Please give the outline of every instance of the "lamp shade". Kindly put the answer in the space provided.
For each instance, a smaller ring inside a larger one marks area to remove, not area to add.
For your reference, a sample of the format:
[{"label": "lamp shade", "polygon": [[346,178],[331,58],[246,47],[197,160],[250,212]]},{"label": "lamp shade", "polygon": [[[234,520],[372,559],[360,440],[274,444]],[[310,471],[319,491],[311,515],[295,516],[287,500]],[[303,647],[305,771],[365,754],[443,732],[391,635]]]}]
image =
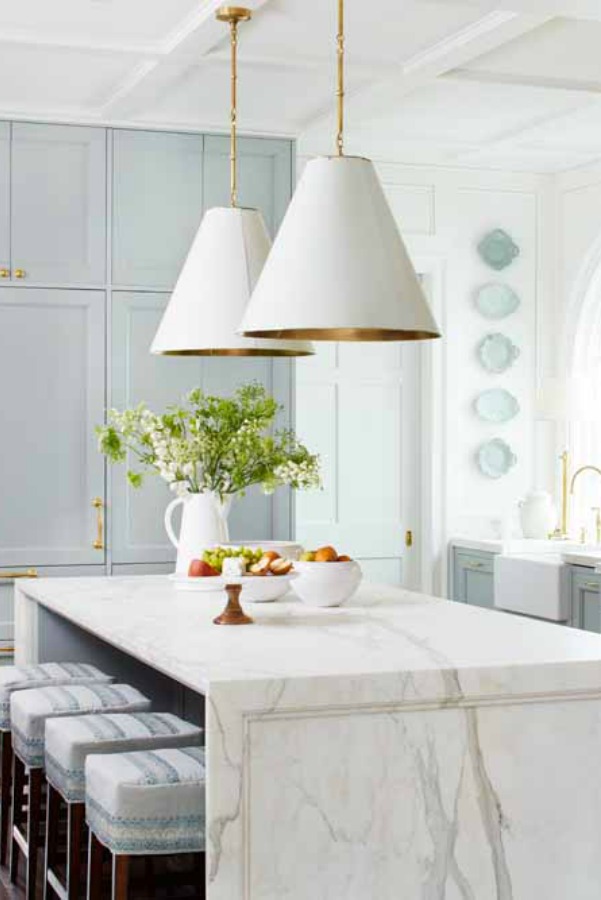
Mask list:
[{"label": "lamp shade", "polygon": [[152,344],[151,352],[155,354],[188,356],[219,355],[292,356],[308,355],[313,352],[310,343],[246,338],[236,333],[252,291],[270,249],[270,240],[262,217],[258,210],[218,207],[206,211]]},{"label": "lamp shade", "polygon": [[372,163],[367,159],[341,156],[316,159],[308,163],[242,320],[241,332],[248,336],[325,340],[418,340],[439,337],[439,331],[406,250]]}]

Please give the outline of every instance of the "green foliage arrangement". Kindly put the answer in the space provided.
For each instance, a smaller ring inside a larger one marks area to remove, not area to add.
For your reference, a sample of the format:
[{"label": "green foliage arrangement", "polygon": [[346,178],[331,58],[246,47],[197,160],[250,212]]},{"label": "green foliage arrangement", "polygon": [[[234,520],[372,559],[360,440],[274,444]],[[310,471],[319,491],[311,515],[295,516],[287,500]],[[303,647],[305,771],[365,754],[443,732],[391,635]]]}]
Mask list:
[{"label": "green foliage arrangement", "polygon": [[273,430],[274,421],[281,408],[260,384],[252,383],[239,388],[231,398],[206,395],[199,388],[189,393],[181,406],[170,407],[163,415],[155,414],[143,404],[122,412],[110,409],[106,425],[97,427],[99,449],[113,463],[125,462],[132,456],[137,459],[141,470],[129,470],[127,474],[132,486],[141,486],[145,472],[157,472],[178,495],[211,491],[223,499],[244,493],[251,485],[260,484],[265,493],[271,493],[279,486],[287,485],[299,490],[317,488],[321,485],[319,457],[310,453],[291,430]]}]

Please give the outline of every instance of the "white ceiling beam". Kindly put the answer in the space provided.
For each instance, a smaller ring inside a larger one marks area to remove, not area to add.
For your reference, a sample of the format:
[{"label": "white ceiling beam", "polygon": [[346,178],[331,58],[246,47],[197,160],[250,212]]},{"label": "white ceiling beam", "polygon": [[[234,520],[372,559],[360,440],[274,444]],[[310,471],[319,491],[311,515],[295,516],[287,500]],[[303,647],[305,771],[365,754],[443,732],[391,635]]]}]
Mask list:
[{"label": "white ceiling beam", "polygon": [[601,81],[590,81],[542,76],[518,75],[469,69],[455,69],[443,76],[445,81],[464,81],[489,85],[503,85],[575,93],[585,95],[598,96],[601,92]]},{"label": "white ceiling beam", "polygon": [[[123,82],[118,85],[97,111],[98,116],[106,118],[127,117],[152,105],[181,74],[194,58],[200,60],[228,36],[223,23],[216,21],[215,12],[223,4],[223,0],[205,0],[200,9],[178,26],[165,40],[161,46],[159,55],[153,61],[137,66]],[[246,0],[246,5],[255,12],[270,0]]]},{"label": "white ceiling beam", "polygon": [[[596,0],[501,0],[467,0],[467,4],[480,11],[489,12],[501,8],[520,14],[539,16],[556,17],[560,16],[575,19],[579,19],[601,21],[601,4]],[[451,6],[455,4],[458,0],[438,0]]]},{"label": "white ceiling beam", "polygon": [[[348,93],[346,103],[347,121],[367,121],[384,116],[397,106],[402,97],[424,87],[452,70],[463,67],[476,58],[500,47],[510,41],[534,30],[549,20],[548,16],[526,16],[506,11],[495,11],[479,18],[466,27],[459,30],[398,66],[393,76],[356,91]],[[325,129],[331,129],[334,115],[334,97],[329,108],[320,110],[303,125],[303,139],[310,144],[323,139]]]}]

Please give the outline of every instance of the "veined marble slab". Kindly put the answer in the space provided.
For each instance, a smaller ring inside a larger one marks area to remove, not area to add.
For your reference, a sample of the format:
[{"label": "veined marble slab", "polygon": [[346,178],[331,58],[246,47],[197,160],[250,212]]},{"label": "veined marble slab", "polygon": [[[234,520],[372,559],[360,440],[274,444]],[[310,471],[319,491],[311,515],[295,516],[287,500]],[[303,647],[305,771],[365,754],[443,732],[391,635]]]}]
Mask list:
[{"label": "veined marble slab", "polygon": [[219,628],[211,623],[225,602],[221,596],[176,593],[164,577],[143,578],[38,580],[18,584],[16,649],[22,661],[37,659],[37,602],[208,697],[207,710],[209,900],[514,900],[597,900],[601,891],[601,856],[598,852],[601,812],[601,636],[382,587],[365,585],[349,605],[338,609],[311,609],[293,601],[248,607],[257,623],[245,628]]}]

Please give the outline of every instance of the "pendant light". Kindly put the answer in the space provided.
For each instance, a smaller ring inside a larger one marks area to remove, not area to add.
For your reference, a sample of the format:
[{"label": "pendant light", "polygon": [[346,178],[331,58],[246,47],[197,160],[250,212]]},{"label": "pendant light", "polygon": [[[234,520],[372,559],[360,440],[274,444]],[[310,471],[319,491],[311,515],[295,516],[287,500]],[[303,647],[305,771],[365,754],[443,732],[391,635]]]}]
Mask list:
[{"label": "pendant light", "polygon": [[344,104],[344,0],[338,0],[337,71],[338,124],[335,156],[314,159],[307,164],[241,323],[241,332],[247,336],[339,341],[399,341],[420,340],[440,337],[438,329],[391,212],[371,160],[345,156],[343,150]]},{"label": "pendant light", "polygon": [[230,207],[209,209],[204,216],[152,344],[151,352],[155,354],[182,356],[262,356],[285,357],[309,355],[314,351],[309,343],[268,339],[244,338],[237,333],[239,323],[268,254],[271,244],[262,215],[258,210],[240,208],[237,204],[237,62],[238,24],[251,18],[251,10],[238,7],[221,7],[216,14],[217,20],[229,23],[231,44],[231,142],[230,165]]}]

